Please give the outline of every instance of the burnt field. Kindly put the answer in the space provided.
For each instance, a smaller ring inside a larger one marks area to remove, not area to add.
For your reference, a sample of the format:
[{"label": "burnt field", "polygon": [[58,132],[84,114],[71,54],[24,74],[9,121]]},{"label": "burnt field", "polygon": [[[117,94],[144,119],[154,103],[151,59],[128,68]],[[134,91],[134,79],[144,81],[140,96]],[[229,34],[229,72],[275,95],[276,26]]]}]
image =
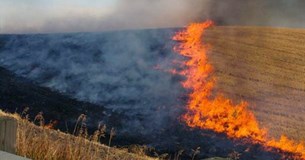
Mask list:
[{"label": "burnt field", "polygon": [[[66,122],[71,130],[79,114],[84,113],[88,115],[88,127],[94,130],[99,123],[106,124],[110,127],[114,127],[117,133],[114,139],[114,145],[123,146],[133,144],[145,144],[156,148],[157,153],[176,153],[180,150],[184,150],[183,155],[185,159],[191,158],[196,148],[200,146],[200,152],[196,158],[204,158],[216,156],[226,157],[232,153],[239,152],[241,159],[280,159],[282,152],[271,148],[266,148],[258,144],[253,144],[247,140],[234,140],[227,138],[224,134],[220,134],[207,130],[191,129],[182,122],[180,117],[185,111],[188,91],[180,85],[185,77],[169,73],[173,69],[179,69],[179,65],[175,61],[184,59],[172,51],[174,42],[170,39],[177,29],[162,29],[158,30],[127,31],[100,33],[96,34],[92,33],[33,35],[0,35],[0,64],[4,69],[0,69],[1,91],[1,109],[22,112],[23,107],[30,107],[33,118],[38,111],[44,111],[47,120],[59,119],[59,129],[66,130]],[[284,134],[295,140],[305,140],[305,125],[304,121],[305,105],[304,97],[305,93],[305,30],[252,27],[212,27],[206,31],[203,41],[211,45],[208,55],[209,62],[214,66],[217,83],[214,89],[237,102],[246,100],[257,118],[261,126],[268,129],[270,136],[278,136]]]},{"label": "burnt field", "polygon": [[296,140],[305,140],[305,125],[304,121],[305,105],[305,45],[305,31],[300,29],[283,29],[260,27],[214,27],[206,31],[204,41],[212,46],[209,59],[215,68],[215,72],[217,79],[216,89],[238,102],[241,100],[249,101],[251,109],[255,114],[262,126],[269,130],[270,135],[279,137],[282,133]]}]

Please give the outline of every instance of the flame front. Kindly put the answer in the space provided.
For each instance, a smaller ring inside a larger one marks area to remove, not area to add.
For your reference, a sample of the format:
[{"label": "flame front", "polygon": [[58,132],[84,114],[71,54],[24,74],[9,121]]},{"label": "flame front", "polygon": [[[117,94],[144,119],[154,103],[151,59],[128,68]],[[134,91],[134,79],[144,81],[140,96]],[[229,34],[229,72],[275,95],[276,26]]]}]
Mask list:
[{"label": "flame front", "polygon": [[213,66],[208,63],[207,52],[210,46],[204,43],[202,40],[205,30],[209,27],[213,25],[213,21],[207,21],[203,23],[195,23],[191,24],[184,30],[176,34],[172,39],[179,42],[174,48],[174,51],[188,58],[184,63],[185,69],[179,73],[186,77],[186,79],[181,85],[186,88],[191,90],[187,107],[187,112],[182,117],[182,118],[188,126],[212,130],[220,133],[224,133],[231,138],[246,138],[251,139],[253,143],[260,143],[267,147],[272,147],[280,149],[283,151],[293,153],[295,159],[305,159],[305,149],[302,143],[298,144],[283,136],[278,141],[274,139],[270,140],[267,137],[267,130],[260,128],[258,123],[253,113],[248,108],[248,102],[242,102],[235,106],[230,99],[228,99],[221,95],[212,96],[212,92],[215,84],[216,79],[213,75]]}]

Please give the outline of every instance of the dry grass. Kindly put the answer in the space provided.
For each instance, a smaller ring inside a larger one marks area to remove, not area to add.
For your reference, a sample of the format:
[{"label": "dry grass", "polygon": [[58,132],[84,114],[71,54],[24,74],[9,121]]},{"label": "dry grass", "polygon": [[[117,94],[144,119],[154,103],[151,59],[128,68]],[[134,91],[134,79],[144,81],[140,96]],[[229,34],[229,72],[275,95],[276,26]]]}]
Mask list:
[{"label": "dry grass", "polygon": [[30,158],[34,160],[101,160],[117,160],[146,160],[153,159],[144,155],[139,155],[130,153],[126,150],[114,148],[109,147],[99,143],[99,139],[103,136],[104,132],[104,128],[102,125],[92,136],[88,136],[85,130],[79,128],[84,128],[81,124],[85,117],[81,116],[80,117],[76,126],[75,133],[76,131],[78,136],[75,136],[51,129],[49,125],[44,125],[43,117],[39,113],[34,120],[37,121],[42,125],[40,126],[34,125],[34,124],[16,114],[9,114],[5,113],[0,110],[0,116],[7,116],[15,118],[18,122],[17,137],[17,154],[21,156]]},{"label": "dry grass", "polygon": [[261,27],[214,27],[206,31],[204,42],[211,44],[212,48],[209,58],[215,68],[215,72],[218,79],[218,84],[216,89],[221,91],[227,96],[233,99],[237,102],[243,99],[249,101],[251,107],[262,126],[268,128],[271,135],[276,136],[284,134],[297,140],[305,140],[305,80],[305,30]]}]

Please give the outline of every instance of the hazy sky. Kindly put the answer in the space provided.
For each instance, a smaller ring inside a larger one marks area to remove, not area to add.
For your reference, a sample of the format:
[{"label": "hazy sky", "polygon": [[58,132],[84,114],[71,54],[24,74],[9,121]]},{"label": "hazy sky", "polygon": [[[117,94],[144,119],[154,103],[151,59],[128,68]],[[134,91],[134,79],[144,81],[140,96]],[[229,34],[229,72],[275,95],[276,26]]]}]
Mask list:
[{"label": "hazy sky", "polygon": [[111,30],[153,28],[176,27],[186,26],[189,22],[211,19],[217,22],[218,25],[253,25],[276,26],[305,28],[305,0],[0,0],[0,33],[32,33],[67,32],[90,32]]},{"label": "hazy sky", "polygon": [[203,4],[204,0],[194,0],[190,1],[184,0],[0,0],[0,33],[34,33],[57,32],[84,32],[122,29],[145,28],[173,27],[183,25],[198,15],[199,10],[198,3]]},{"label": "hazy sky", "polygon": [[[89,19],[87,20],[97,19],[93,21],[96,21],[102,19],[113,12],[117,0],[0,0],[0,33],[12,33],[35,32],[53,32],[68,31],[68,27],[70,22],[71,31],[83,31],[90,30],[85,25],[79,24],[79,28],[73,30],[73,25],[77,25],[76,22],[82,23],[83,21],[77,19]],[[89,26],[93,24],[85,24]]]}]

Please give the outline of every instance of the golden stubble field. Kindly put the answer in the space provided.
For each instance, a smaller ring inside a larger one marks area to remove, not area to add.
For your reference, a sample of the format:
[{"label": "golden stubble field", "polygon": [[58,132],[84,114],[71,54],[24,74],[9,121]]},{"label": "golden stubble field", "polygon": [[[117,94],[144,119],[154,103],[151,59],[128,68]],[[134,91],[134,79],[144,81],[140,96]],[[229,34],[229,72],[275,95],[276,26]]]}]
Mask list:
[{"label": "golden stubble field", "polygon": [[233,99],[236,103],[242,100],[248,101],[250,105],[250,109],[253,111],[262,127],[267,128],[270,135],[277,137],[284,134],[291,138],[298,140],[305,140],[305,30],[299,29],[272,28],[264,27],[239,27],[212,27],[206,31],[203,41],[211,45],[210,53],[208,54],[210,63],[214,66],[217,79],[217,84],[216,89],[228,97]]}]

